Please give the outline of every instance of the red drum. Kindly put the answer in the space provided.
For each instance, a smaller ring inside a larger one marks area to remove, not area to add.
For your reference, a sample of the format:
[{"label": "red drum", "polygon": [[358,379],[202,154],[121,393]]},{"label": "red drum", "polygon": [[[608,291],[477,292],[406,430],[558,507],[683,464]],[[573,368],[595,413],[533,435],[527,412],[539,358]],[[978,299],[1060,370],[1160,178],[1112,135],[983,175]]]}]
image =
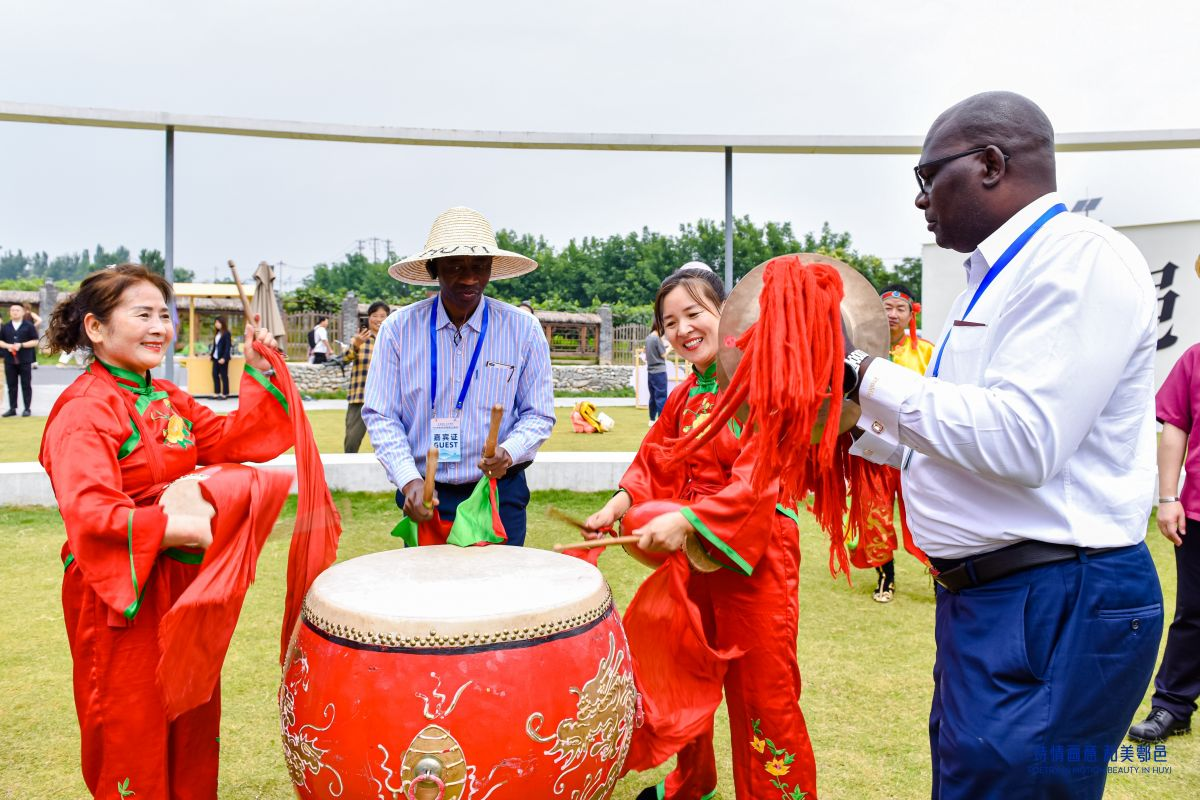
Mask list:
[{"label": "red drum", "polygon": [[289,650],[279,694],[282,735],[288,770],[301,798],[381,798],[385,800],[601,800],[609,797],[621,771],[640,709],[627,643],[608,587],[598,570],[580,559],[539,550],[500,546],[476,547],[426,546],[367,555],[333,566],[313,582]]}]

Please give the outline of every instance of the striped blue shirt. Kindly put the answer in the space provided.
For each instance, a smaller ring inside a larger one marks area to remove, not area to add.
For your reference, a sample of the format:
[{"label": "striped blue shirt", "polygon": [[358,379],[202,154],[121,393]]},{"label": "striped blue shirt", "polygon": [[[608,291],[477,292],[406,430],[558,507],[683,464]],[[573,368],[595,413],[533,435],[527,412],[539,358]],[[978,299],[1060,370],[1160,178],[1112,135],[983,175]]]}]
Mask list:
[{"label": "striped blue shirt", "polygon": [[[431,419],[455,417],[455,406],[481,330],[484,301],[489,309],[488,329],[460,417],[461,462],[437,464],[437,481],[455,484],[473,483],[483,475],[477,466],[487,436],[492,405],[500,404],[505,410],[498,439],[515,464],[532,460],[538,448],[549,436],[555,421],[549,349],[538,320],[501,301],[485,297],[461,329],[456,329],[436,296],[394,311],[380,328],[367,379],[362,414],[378,459],[397,488],[424,476],[426,457],[431,441]],[[429,385],[431,373],[429,320],[436,306],[437,375],[436,409],[431,409]]]}]

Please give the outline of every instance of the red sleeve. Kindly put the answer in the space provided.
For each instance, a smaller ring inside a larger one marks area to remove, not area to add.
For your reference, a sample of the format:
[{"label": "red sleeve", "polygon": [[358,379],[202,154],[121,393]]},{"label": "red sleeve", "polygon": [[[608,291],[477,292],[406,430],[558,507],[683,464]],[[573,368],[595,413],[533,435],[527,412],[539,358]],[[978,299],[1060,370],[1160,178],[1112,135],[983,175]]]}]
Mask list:
[{"label": "red sleeve", "polygon": [[87,396],[73,399],[61,407],[44,435],[41,460],[50,478],[65,525],[70,551],[88,584],[113,611],[131,620],[136,614],[166,529],[166,516],[158,505],[138,507],[122,490],[123,482],[116,454],[131,430],[128,418],[120,419],[120,412],[99,398]]},{"label": "red sleeve", "polygon": [[247,364],[239,387],[239,404],[237,410],[225,416],[220,416],[196,401],[187,393],[172,386],[171,400],[193,424],[192,432],[198,448],[198,463],[202,465],[227,462],[263,462],[278,456],[294,445],[294,431],[287,402],[279,388],[258,370]]},{"label": "red sleeve", "polygon": [[1200,356],[1200,345],[1194,345],[1181,356],[1156,394],[1156,416],[1159,422],[1168,423],[1190,434],[1193,423],[1192,396],[1200,396],[1200,387],[1194,386],[1193,381],[1195,377],[1195,362]]},{"label": "red sleeve", "polygon": [[657,464],[663,457],[662,445],[666,439],[677,436],[679,417],[688,398],[687,388],[694,384],[690,381],[685,381],[670,394],[657,421],[649,430],[619,485],[630,497],[631,503],[636,504],[649,500],[677,498],[681,493],[682,470],[665,471]]},{"label": "red sleeve", "polygon": [[[751,489],[751,479],[760,437],[752,437],[735,460],[728,484],[717,493],[700,498],[681,511],[707,543],[710,554],[724,565],[749,576],[767,547],[774,533],[774,517],[779,489],[778,480],[773,480],[758,494]],[[721,434],[731,436],[732,432],[726,431]]]}]

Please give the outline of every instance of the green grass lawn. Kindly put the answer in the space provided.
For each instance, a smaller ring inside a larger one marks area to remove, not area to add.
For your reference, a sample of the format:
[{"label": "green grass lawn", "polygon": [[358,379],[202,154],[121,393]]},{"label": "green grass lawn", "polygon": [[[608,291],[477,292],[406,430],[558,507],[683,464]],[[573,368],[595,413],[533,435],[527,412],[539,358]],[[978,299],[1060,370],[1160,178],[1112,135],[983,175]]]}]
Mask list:
[{"label": "green grass lawn", "polygon": [[[813,525],[802,531],[803,563],[798,656],[804,680],[803,706],[816,752],[821,797],[830,800],[929,797],[929,759],[925,727],[931,687],[933,603],[931,584],[914,560],[902,554],[897,563],[899,597],[888,607],[871,601],[872,575],[858,571],[854,587],[829,579],[826,545]],[[0,798],[78,798],[87,796],[78,772],[78,737],[70,691],[70,665],[59,597],[62,569],[57,556],[64,536],[56,510],[1,508],[6,548],[0,571],[0,606],[8,610],[0,639]],[[292,499],[259,561],[258,580],[248,595],[223,673],[221,798],[292,798],[279,740],[275,695],[279,678],[277,658],[287,541],[296,508]],[[1169,775],[1113,775],[1106,796],[1120,800],[1200,797],[1200,744],[1195,737],[1176,737],[1168,743]],[[387,534],[398,516],[389,496],[344,493],[336,498],[346,520],[340,555],[343,560],[397,545]],[[544,548],[573,536],[571,531],[543,515],[550,503],[580,517],[601,505],[607,494],[535,493],[530,510],[529,545]],[[599,563],[623,609],[647,571],[620,552],[610,552]],[[1174,606],[1174,569],[1169,544],[1154,532],[1149,540],[1164,586],[1169,620]],[[622,780],[613,797],[630,800],[666,769]],[[727,772],[729,744],[723,709],[717,730],[718,762]],[[726,774],[717,796],[731,799],[733,789]]]},{"label": "green grass lawn", "polygon": [[[613,431],[603,434],[574,434],[570,420],[571,408],[555,408],[557,421],[550,438],[541,449],[548,451],[635,451],[648,429],[646,410],[632,407],[605,407],[604,409],[616,422]],[[45,420],[41,417],[17,418],[0,419],[0,462],[36,461]],[[345,412],[336,410],[309,411],[309,417],[319,449],[322,453],[342,453],[343,447]],[[367,438],[360,452],[372,452]]]}]

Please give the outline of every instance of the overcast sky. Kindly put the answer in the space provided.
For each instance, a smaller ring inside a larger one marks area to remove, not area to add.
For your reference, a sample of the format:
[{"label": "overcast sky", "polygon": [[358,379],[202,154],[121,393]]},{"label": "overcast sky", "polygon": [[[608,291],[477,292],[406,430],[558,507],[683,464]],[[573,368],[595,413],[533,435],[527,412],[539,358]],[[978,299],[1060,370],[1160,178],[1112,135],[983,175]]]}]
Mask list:
[{"label": "overcast sky", "polygon": [[[830,2],[521,2],[438,2],[219,0],[187,4],[128,0],[0,0],[0,101],[322,122],[472,129],[631,133],[923,135],[938,112],[967,95],[994,88],[1022,92],[1043,106],[1059,132],[1200,128],[1200,4],[1190,0],[1137,4],[1122,0],[975,3],[890,0]],[[177,134],[175,262],[209,278],[225,260],[286,262],[289,285],[317,262],[337,260],[360,239],[390,238],[400,254],[420,250],[432,219],[450,204],[473,205],[499,226],[544,235],[552,242],[650,228],[670,233],[682,222],[723,217],[723,156],[713,154],[514,151],[323,143]],[[163,134],[0,122],[0,247],[59,253],[102,245],[163,248]],[[739,156],[735,157],[734,212],[814,231],[824,222],[853,234],[858,249],[892,259],[918,254],[928,238],[914,200],[910,156]],[[1098,216],[1115,225],[1200,218],[1200,150],[1059,155],[1059,185],[1068,200],[1103,195]]]}]

